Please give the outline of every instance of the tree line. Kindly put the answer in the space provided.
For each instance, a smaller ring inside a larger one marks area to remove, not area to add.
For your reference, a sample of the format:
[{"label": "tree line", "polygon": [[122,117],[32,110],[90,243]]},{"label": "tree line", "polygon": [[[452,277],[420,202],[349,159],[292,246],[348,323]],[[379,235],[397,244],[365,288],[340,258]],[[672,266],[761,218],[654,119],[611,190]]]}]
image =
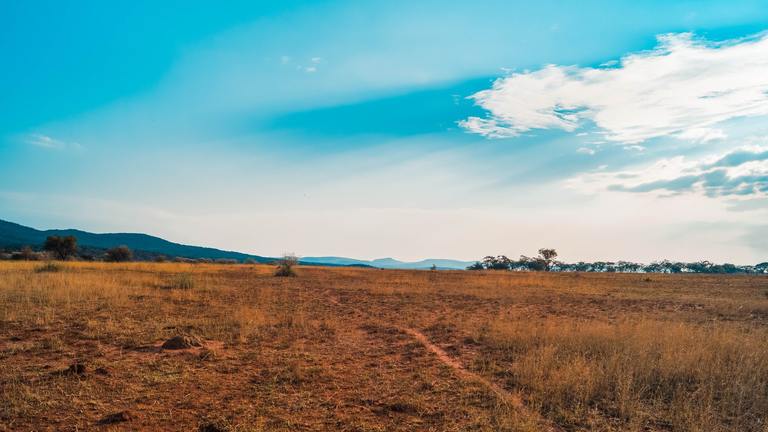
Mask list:
[{"label": "tree line", "polygon": [[[235,264],[241,262],[235,259],[219,258],[220,259],[201,258],[169,257],[156,253],[144,251],[133,252],[129,247],[124,245],[103,249],[86,246],[82,247],[78,245],[77,238],[73,236],[49,236],[42,245],[35,250],[30,245],[17,250],[4,251],[0,248],[0,260],[22,260],[26,261],[59,260],[64,261],[71,260],[117,262],[146,261],[164,262],[169,261],[184,263],[202,263]],[[247,258],[242,262],[248,264],[256,264],[255,259]]]},{"label": "tree line", "polygon": [[768,261],[754,265],[717,264],[709,261],[687,262],[681,262],[665,260],[644,264],[627,261],[606,261],[567,263],[556,260],[557,254],[555,249],[542,248],[534,258],[523,255],[517,260],[511,259],[504,255],[487,256],[466,269],[471,270],[541,271],[570,272],[635,273],[695,273],[718,274],[768,274]]},{"label": "tree line", "polygon": [[78,247],[77,239],[73,236],[48,236],[42,246],[42,251],[35,251],[30,246],[26,246],[17,251],[0,254],[0,258],[4,259],[33,261],[50,259],[66,261],[66,260],[79,259],[88,261],[99,260],[110,262],[127,262],[133,260],[133,253],[131,249],[123,245],[107,249],[98,255],[91,254],[91,249],[85,251]]}]

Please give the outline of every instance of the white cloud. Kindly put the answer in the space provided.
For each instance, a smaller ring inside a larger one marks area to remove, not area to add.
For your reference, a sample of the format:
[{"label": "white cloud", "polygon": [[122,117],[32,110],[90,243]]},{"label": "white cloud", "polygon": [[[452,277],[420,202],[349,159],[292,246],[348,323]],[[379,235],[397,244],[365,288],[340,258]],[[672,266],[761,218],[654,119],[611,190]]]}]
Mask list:
[{"label": "white cloud", "polygon": [[640,152],[644,152],[646,148],[644,146],[638,145],[629,145],[627,146],[623,146],[624,150],[631,151]]},{"label": "white cloud", "polygon": [[678,139],[700,143],[704,143],[712,141],[721,140],[727,138],[726,133],[721,129],[704,127],[700,128],[693,128],[684,130],[676,135]]},{"label": "white cloud", "polygon": [[46,135],[34,133],[27,135],[24,139],[25,143],[38,147],[48,149],[63,149],[68,148],[81,149],[82,147],[79,143],[73,142],[68,142],[53,138]]},{"label": "white cloud", "polygon": [[616,65],[595,68],[551,65],[532,72],[515,73],[497,80],[490,89],[479,92],[471,96],[479,106],[488,111],[487,118],[470,117],[459,123],[465,129],[491,138],[512,137],[533,129],[560,129],[573,132],[585,121],[594,122],[608,140],[635,145],[651,138],[673,135],[677,138],[701,142],[724,138],[726,133],[712,126],[736,117],[768,115],[768,33],[749,38],[715,43],[699,40],[687,33],[658,36],[659,44],[654,50],[627,55]]},{"label": "white cloud", "polygon": [[726,153],[701,159],[691,160],[683,156],[678,156],[657,161],[651,165],[640,169],[613,172],[597,171],[581,175],[567,181],[569,187],[588,192],[597,192],[608,190],[663,195],[685,193],[700,193],[710,197],[723,196],[751,198],[768,196],[768,146],[745,146]]},{"label": "white cloud", "polygon": [[590,155],[594,155],[596,152],[594,149],[586,147],[581,147],[577,149],[577,151],[578,153]]},{"label": "white cloud", "polygon": [[31,134],[25,139],[26,143],[42,148],[55,149],[63,148],[66,145],[61,141],[57,140],[45,135],[37,134]]}]

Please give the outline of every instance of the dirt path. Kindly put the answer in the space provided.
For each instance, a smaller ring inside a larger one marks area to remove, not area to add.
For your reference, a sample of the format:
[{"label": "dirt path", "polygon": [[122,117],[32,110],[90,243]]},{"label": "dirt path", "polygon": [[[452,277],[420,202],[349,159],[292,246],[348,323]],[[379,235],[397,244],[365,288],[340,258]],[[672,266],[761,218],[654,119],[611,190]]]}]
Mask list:
[{"label": "dirt path", "polygon": [[398,327],[399,330],[411,336],[425,347],[429,351],[435,354],[439,361],[452,369],[461,377],[467,380],[479,382],[490,390],[499,398],[517,409],[525,409],[521,397],[506,390],[485,378],[466,369],[458,360],[453,358],[442,349],[430,341],[427,336],[417,330],[410,328]]},{"label": "dirt path", "polygon": [[408,327],[394,326],[390,323],[385,323],[360,309],[354,306],[342,304],[330,291],[327,291],[327,297],[330,303],[336,306],[348,308],[357,313],[368,318],[370,320],[386,326],[394,327],[399,331],[410,336],[418,342],[427,350],[433,353],[440,362],[451,369],[462,379],[479,383],[491,391],[502,402],[523,413],[527,416],[539,419],[540,423],[546,425],[546,430],[555,431],[560,429],[541,418],[537,413],[529,411],[524,404],[520,395],[511,392],[484,377],[469,370],[461,364],[459,360],[452,357],[440,347],[431,342],[427,336],[418,330]]}]

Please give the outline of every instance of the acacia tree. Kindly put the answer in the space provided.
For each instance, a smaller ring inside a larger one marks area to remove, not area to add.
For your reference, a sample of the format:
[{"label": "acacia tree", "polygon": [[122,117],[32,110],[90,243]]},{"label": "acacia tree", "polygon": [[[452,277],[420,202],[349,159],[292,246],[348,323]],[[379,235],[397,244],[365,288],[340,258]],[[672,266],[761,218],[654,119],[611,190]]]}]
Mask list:
[{"label": "acacia tree", "polygon": [[77,251],[77,239],[73,236],[59,237],[61,236],[48,236],[44,244],[44,250],[51,252],[57,259],[64,260],[68,259],[70,257],[75,255]]},{"label": "acacia tree", "polygon": [[538,258],[542,263],[545,271],[549,271],[554,261],[558,254],[555,249],[542,248],[538,250],[539,256]]},{"label": "acacia tree", "polygon": [[474,270],[472,271],[484,270],[485,268],[479,261],[467,267],[467,270]]},{"label": "acacia tree", "polygon": [[132,260],[133,254],[131,250],[126,246],[119,246],[107,250],[105,257],[105,261],[112,262],[127,262]]},{"label": "acacia tree", "polygon": [[495,257],[493,256],[487,256],[483,258],[482,264],[485,269],[494,270],[510,270],[512,262],[509,258],[504,255],[499,255]]}]

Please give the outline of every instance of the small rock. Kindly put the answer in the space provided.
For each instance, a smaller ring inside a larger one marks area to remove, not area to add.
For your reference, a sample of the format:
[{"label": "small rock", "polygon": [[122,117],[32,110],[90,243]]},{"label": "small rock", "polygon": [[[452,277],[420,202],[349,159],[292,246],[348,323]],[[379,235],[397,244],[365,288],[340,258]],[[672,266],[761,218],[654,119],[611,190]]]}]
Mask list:
[{"label": "small rock", "polygon": [[68,368],[62,371],[62,374],[69,375],[84,375],[86,372],[86,367],[85,365],[81,363],[76,362],[72,364],[68,367]]},{"label": "small rock", "polygon": [[110,414],[102,418],[98,422],[98,424],[105,425],[126,422],[131,420],[131,415],[126,411],[122,411]]},{"label": "small rock", "polygon": [[202,345],[199,339],[194,337],[188,336],[175,336],[163,342],[162,347],[164,349],[171,350],[186,349],[194,347],[199,347]]},{"label": "small rock", "polygon": [[225,432],[225,429],[224,429],[213,423],[206,423],[201,425],[198,429],[198,432]]}]

